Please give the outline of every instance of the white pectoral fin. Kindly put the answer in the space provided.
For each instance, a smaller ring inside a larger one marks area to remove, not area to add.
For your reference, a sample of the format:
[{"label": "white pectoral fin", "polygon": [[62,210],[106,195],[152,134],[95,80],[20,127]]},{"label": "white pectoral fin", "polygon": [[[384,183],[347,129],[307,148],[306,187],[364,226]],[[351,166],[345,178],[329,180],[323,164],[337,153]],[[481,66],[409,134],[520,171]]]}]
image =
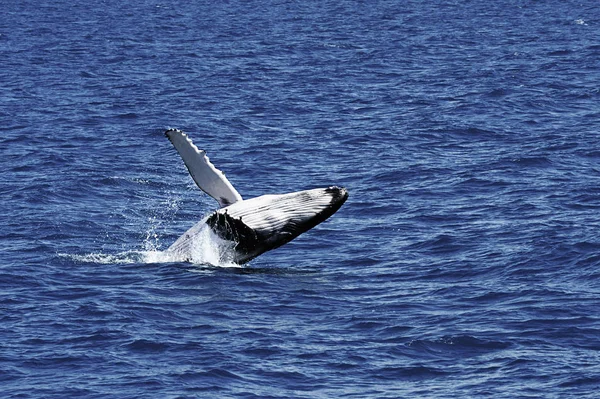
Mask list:
[{"label": "white pectoral fin", "polygon": [[221,207],[227,206],[242,200],[242,197],[226,178],[223,172],[219,170],[212,164],[204,151],[199,149],[183,131],[176,129],[169,129],[165,133],[180,155],[184,162],[191,176],[199,188],[218,201]]}]

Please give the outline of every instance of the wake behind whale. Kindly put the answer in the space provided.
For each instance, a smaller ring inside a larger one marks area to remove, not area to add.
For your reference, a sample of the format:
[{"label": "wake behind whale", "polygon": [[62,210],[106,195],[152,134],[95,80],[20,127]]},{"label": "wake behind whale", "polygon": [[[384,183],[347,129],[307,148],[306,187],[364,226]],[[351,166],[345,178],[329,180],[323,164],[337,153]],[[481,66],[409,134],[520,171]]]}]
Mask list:
[{"label": "wake behind whale", "polygon": [[[165,133],[182,158],[191,176],[199,188],[219,202],[220,208],[201,220],[181,236],[165,251],[164,256],[181,261],[219,264],[228,263],[243,264],[265,252],[281,246],[324,221],[336,212],[348,198],[347,189],[335,186],[301,191],[285,194],[270,194],[244,200],[221,171],[214,167],[204,151],[197,148],[183,131],[169,128]],[[205,240],[210,240],[216,250],[212,255],[214,259],[207,260]]]}]

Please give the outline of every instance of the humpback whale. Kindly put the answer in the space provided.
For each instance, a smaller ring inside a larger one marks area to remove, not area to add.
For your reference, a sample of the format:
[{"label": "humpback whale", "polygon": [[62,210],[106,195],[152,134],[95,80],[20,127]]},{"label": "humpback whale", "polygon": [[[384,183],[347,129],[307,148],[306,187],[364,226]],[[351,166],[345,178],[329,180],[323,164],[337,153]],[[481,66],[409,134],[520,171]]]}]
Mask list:
[{"label": "humpback whale", "polygon": [[279,247],[290,241],[329,218],[341,207],[348,197],[348,191],[344,188],[335,186],[307,190],[284,194],[269,194],[244,200],[222,172],[211,163],[205,151],[198,148],[183,131],[176,129],[169,129],[165,133],[183,160],[193,180],[199,188],[218,202],[219,208],[197,223],[180,237],[167,249],[167,253],[174,254],[186,261],[192,261],[192,256],[197,238],[207,228],[227,243],[229,259],[238,264],[244,264],[265,252]]}]

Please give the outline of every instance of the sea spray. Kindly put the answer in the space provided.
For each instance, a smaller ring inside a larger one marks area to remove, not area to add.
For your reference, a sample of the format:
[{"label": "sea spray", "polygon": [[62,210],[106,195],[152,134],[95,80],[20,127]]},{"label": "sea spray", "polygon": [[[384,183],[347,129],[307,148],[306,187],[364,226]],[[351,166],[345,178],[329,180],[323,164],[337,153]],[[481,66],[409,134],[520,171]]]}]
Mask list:
[{"label": "sea spray", "polygon": [[183,250],[173,246],[163,251],[159,250],[160,244],[160,237],[154,232],[148,233],[142,243],[142,250],[133,250],[116,253],[97,252],[86,254],[71,254],[59,253],[58,256],[68,258],[81,263],[112,264],[118,264],[147,263],[145,264],[187,262],[202,265],[210,265],[220,267],[242,267],[233,261],[235,243],[221,239],[205,224],[200,224],[194,229],[190,244]]},{"label": "sea spray", "polygon": [[[177,241],[168,249],[161,256],[167,257],[162,261],[177,262],[189,262],[197,264],[208,264],[223,267],[239,267],[233,261],[235,243],[222,239],[212,231],[208,225],[204,222],[200,222],[191,229],[186,232],[184,241]],[[186,245],[178,245],[179,242],[184,242]]]}]

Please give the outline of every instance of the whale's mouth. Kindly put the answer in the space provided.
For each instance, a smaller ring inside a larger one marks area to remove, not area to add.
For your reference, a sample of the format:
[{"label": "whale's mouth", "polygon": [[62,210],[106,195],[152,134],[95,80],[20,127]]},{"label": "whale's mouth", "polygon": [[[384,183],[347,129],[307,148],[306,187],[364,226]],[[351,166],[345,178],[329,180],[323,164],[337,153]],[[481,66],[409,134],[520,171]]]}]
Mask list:
[{"label": "whale's mouth", "polygon": [[328,188],[308,190],[279,195],[266,195],[239,202],[227,207],[220,209],[209,216],[206,222],[217,235],[223,239],[235,242],[235,251],[234,262],[239,263],[244,263],[265,252],[276,248],[290,241],[324,221],[332,215],[341,207],[348,197],[348,191],[344,188],[333,186]]}]

